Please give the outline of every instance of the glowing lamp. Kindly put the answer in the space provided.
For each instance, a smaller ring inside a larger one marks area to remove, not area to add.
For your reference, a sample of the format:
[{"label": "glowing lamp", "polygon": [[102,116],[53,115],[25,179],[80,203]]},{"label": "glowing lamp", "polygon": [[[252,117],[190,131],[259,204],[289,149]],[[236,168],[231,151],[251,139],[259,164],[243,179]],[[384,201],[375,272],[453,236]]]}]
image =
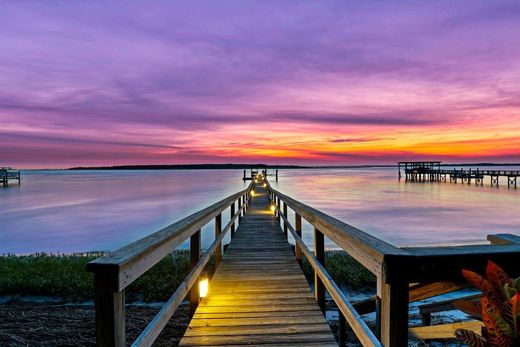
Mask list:
[{"label": "glowing lamp", "polygon": [[275,212],[276,208],[275,205],[271,205],[270,210],[273,212]]},{"label": "glowing lamp", "polygon": [[266,187],[266,183],[264,183],[263,185],[264,189]]},{"label": "glowing lamp", "polygon": [[253,198],[256,194],[255,191],[251,191],[251,195]]},{"label": "glowing lamp", "polygon": [[199,279],[199,294],[200,298],[204,298],[207,296],[209,288],[209,282],[208,277],[206,273],[202,273]]}]

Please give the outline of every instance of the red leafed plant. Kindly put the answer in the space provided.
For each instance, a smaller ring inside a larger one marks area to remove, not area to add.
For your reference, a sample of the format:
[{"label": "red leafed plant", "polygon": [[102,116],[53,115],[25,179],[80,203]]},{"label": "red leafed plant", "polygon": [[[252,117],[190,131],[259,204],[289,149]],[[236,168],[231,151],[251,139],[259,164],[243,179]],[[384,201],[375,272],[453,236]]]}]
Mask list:
[{"label": "red leafed plant", "polygon": [[483,294],[480,300],[480,303],[472,301],[460,301],[454,304],[456,307],[476,318],[482,319],[484,326],[481,336],[472,331],[461,329],[457,330],[455,334],[458,340],[467,344],[472,347],[516,347],[520,346],[520,277],[515,280],[511,279],[502,268],[490,261],[488,261],[485,278],[474,272],[466,270],[462,270],[463,276],[474,286],[481,290]]}]

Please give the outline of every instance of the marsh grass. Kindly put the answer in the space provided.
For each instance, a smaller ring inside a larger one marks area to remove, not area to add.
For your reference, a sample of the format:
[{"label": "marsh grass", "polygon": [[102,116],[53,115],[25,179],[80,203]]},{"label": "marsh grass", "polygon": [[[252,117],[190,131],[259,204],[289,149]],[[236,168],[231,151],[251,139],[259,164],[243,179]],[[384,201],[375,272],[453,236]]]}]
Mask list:
[{"label": "marsh grass", "polygon": [[[93,274],[86,271],[86,264],[92,260],[104,254],[102,253],[83,253],[79,254],[60,255],[38,254],[23,256],[10,255],[0,256],[0,295],[22,295],[55,296],[74,301],[92,300],[94,291],[93,280]],[[188,274],[190,265],[189,251],[180,250],[172,253],[158,263],[126,289],[126,297],[128,302],[142,301],[147,302],[166,301]],[[365,269],[351,257],[342,252],[326,252],[326,268],[338,285],[346,287],[362,289],[375,283],[375,279],[372,274]],[[304,272],[308,279],[313,278],[313,271],[308,263],[303,261]],[[211,259],[205,270],[210,276],[214,270],[214,259]]]},{"label": "marsh grass", "polygon": [[[34,295],[57,296],[76,301],[93,299],[94,287],[93,274],[86,271],[86,264],[104,254],[101,253],[84,253],[80,254],[59,255],[39,254],[24,256],[6,255],[0,257],[0,295]],[[189,255],[188,251],[176,251],[163,259],[127,288],[126,295],[128,301],[143,301],[147,302],[158,301],[166,301],[188,274],[190,265]],[[206,268],[207,273],[212,273],[214,263],[212,259]]]},{"label": "marsh grass", "polygon": [[[376,282],[376,277],[353,258],[344,252],[342,251],[327,251],[325,257],[326,270],[339,287],[359,290],[363,290],[367,288],[375,286]],[[313,283],[314,279],[314,270],[304,256],[302,262],[303,271],[309,283]]]}]

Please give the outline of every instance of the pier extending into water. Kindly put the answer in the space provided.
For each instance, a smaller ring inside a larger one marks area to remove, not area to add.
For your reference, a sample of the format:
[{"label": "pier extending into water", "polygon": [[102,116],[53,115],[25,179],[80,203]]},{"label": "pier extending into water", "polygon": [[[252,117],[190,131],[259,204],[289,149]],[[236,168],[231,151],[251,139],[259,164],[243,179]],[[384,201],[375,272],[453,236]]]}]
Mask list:
[{"label": "pier extending into water", "polygon": [[243,171],[243,179],[244,181],[253,180],[261,175],[262,177],[266,177],[271,176],[275,177],[275,180],[278,181],[278,169],[258,168],[250,168],[249,171],[245,169]]},{"label": "pier extending into water", "polygon": [[447,182],[448,181],[456,183],[459,181],[463,183],[471,184],[472,180],[476,184],[482,185],[485,177],[489,177],[490,186],[499,186],[499,178],[503,177],[507,179],[508,187],[515,187],[516,189],[520,175],[520,170],[497,170],[467,169],[441,169],[441,161],[431,161],[427,162],[398,162],[398,172],[399,180],[402,176],[401,169],[402,167],[406,181],[416,182],[439,181]]},{"label": "pier extending into water", "polygon": [[0,184],[5,187],[8,186],[9,182],[12,181],[16,181],[19,185],[21,182],[21,175],[19,170],[17,170],[10,168],[6,167],[2,167],[1,169],[0,167]]},{"label": "pier extending into water", "polygon": [[[273,188],[264,176],[258,176],[248,187],[153,234],[89,263],[88,270],[95,273],[96,335],[97,346],[126,346],[125,321],[125,288],[187,240],[190,244],[191,271],[137,339],[132,342],[132,346],[151,346],[185,298],[190,301],[193,315],[189,326],[181,342],[180,346],[328,346],[345,345],[346,328],[350,328],[363,346],[407,346],[409,336],[425,339],[452,338],[456,328],[465,328],[480,332],[482,324],[479,320],[433,325],[427,315],[449,306],[444,302],[423,309],[424,321],[422,326],[409,326],[409,303],[468,287],[461,274],[461,269],[483,272],[488,260],[496,262],[512,276],[519,276],[520,250],[520,236],[508,234],[488,236],[490,244],[449,247],[396,247],[290,197]],[[373,298],[353,303],[338,286],[325,268],[325,237],[375,275],[377,287]],[[339,312],[339,339],[335,340],[324,316],[327,301],[334,303]],[[204,226],[214,221],[214,241],[205,251],[201,251],[201,233]],[[300,267],[304,259],[314,269],[313,289],[307,284]],[[303,225],[312,225],[314,237],[312,250],[301,240]],[[215,259],[215,272],[210,280],[203,272],[211,257]],[[370,312],[376,312],[375,328],[370,328],[361,315]],[[222,243],[229,233],[231,237],[228,247],[223,252]],[[229,222],[223,226],[223,216],[229,216]],[[294,242],[294,253],[288,240]]]}]

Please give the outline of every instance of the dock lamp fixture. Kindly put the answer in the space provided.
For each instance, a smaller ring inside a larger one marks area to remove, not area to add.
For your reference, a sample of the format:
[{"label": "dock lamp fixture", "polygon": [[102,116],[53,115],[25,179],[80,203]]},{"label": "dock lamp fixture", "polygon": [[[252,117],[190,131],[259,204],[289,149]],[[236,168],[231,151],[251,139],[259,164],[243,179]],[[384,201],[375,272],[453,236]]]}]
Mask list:
[{"label": "dock lamp fixture", "polygon": [[255,191],[251,191],[251,195],[253,198],[256,194]]},{"label": "dock lamp fixture", "polygon": [[271,212],[275,213],[274,212],[276,211],[276,207],[273,203],[270,207]]},{"label": "dock lamp fixture", "polygon": [[209,288],[209,281],[208,277],[206,273],[202,273],[200,277],[199,278],[199,294],[200,298],[204,298],[207,296]]}]

